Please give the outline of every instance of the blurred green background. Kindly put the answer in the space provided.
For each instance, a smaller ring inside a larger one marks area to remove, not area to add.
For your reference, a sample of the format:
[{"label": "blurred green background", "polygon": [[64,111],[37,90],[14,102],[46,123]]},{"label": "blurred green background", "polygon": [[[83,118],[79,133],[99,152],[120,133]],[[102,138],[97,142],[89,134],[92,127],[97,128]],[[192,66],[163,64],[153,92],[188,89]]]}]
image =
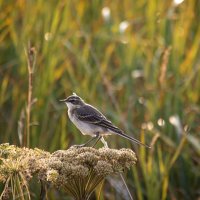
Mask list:
[{"label": "blurred green background", "polygon": [[[101,110],[106,116],[127,133],[147,144],[154,145],[151,150],[132,144],[124,139],[116,136],[106,138],[110,147],[115,148],[134,148],[137,154],[138,160],[137,166],[131,169],[125,176],[129,187],[134,199],[146,199],[150,200],[169,199],[200,199],[200,193],[200,33],[200,0],[176,0],[172,1],[152,0],[129,0],[119,1],[93,0],[89,1],[79,0],[47,1],[35,0],[0,0],[0,143],[7,142],[21,146],[20,139],[26,125],[26,115],[23,116],[27,103],[28,85],[28,75],[26,55],[24,49],[29,42],[37,51],[36,65],[33,77],[33,98],[35,102],[32,106],[31,115],[31,127],[30,146],[44,149],[52,152],[58,149],[65,149],[74,144],[80,144],[89,139],[81,134],[69,120],[67,116],[67,107],[57,101],[75,92],[87,102],[92,104]],[[100,199],[124,199],[123,189],[119,195],[117,187],[121,181],[116,179],[113,185],[110,179],[104,184]],[[55,191],[48,195],[52,199],[71,199]]]}]

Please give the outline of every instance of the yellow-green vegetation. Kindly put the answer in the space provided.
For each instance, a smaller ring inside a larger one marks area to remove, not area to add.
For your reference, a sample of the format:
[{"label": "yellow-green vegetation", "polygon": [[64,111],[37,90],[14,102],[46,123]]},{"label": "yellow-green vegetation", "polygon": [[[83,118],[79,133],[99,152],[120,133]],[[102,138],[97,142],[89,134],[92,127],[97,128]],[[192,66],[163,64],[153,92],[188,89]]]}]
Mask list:
[{"label": "yellow-green vegetation", "polygon": [[77,200],[88,200],[95,189],[107,176],[123,172],[135,164],[137,159],[134,152],[129,149],[122,149],[118,150],[106,148],[95,149],[90,147],[77,148],[73,147],[67,150],[60,150],[51,154],[47,152],[37,149],[20,148],[13,145],[3,144],[0,147],[0,183],[3,183],[4,187],[0,197],[0,199],[32,199],[29,190],[29,182],[32,177],[35,176],[41,181],[48,183],[61,190],[62,189]]},{"label": "yellow-green vegetation", "polygon": [[[94,0],[87,1],[75,0],[50,1],[32,0],[0,0],[0,143],[7,143],[21,145],[30,133],[29,143],[31,148],[37,147],[52,152],[58,149],[66,149],[73,144],[80,144],[87,140],[87,136],[82,136],[66,116],[66,107],[57,101],[75,92],[85,100],[101,110],[106,116],[127,133],[139,139],[145,143],[154,145],[151,150],[136,146],[122,138],[115,136],[109,136],[106,140],[111,148],[135,148],[138,159],[138,165],[133,167],[126,179],[131,192],[135,199],[161,200],[170,199],[199,199],[200,171],[200,66],[200,0],[173,0],[169,1],[159,0],[126,0],[122,1]],[[30,79],[28,78],[27,57],[24,50],[29,42],[37,54],[32,82],[33,89],[31,101],[27,97]],[[112,187],[108,179],[102,189],[99,199],[115,199],[119,196],[117,187]],[[59,198],[62,199],[62,194],[58,193]],[[30,116],[27,111],[31,111]],[[54,195],[52,190],[52,200]]]}]

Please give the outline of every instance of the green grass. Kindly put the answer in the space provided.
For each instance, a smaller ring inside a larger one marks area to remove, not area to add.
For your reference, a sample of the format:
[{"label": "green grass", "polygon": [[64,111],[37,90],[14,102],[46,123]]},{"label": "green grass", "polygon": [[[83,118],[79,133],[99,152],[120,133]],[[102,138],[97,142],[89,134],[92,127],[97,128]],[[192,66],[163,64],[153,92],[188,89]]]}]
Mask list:
[{"label": "green grass", "polygon": [[[117,125],[128,133],[148,144],[154,141],[153,149],[149,150],[140,147],[136,147],[139,163],[126,178],[131,191],[136,199],[195,199],[199,197],[200,174],[199,170],[200,142],[200,77],[200,13],[200,2],[196,0],[185,1],[175,7],[171,1],[149,1],[145,0],[135,1],[104,1],[100,0],[86,1],[24,1],[0,0],[0,6],[0,143],[7,142],[20,145],[17,131],[20,114],[27,104],[28,82],[27,62],[24,49],[29,41],[37,50],[36,68],[33,79],[33,98],[37,98],[37,102],[32,106],[31,115],[31,122],[37,122],[38,126],[31,126],[30,146],[52,151],[62,148],[67,148],[68,145],[81,143],[89,138],[81,135],[68,119],[65,106],[57,101],[75,92],[88,102],[97,107]],[[133,147],[127,140],[111,135],[108,139],[109,146],[116,148]],[[177,115],[183,129],[182,134],[178,134],[177,125],[170,124],[169,117]],[[100,11],[106,6],[110,8],[111,13],[109,22],[104,21]],[[129,26],[122,34],[119,30],[119,24],[125,20],[129,22]],[[103,190],[114,196],[116,192],[103,186]],[[162,122],[162,118],[165,122],[164,126],[159,126],[157,121]],[[141,76],[136,78],[138,71]],[[102,199],[105,192],[101,192]]]}]

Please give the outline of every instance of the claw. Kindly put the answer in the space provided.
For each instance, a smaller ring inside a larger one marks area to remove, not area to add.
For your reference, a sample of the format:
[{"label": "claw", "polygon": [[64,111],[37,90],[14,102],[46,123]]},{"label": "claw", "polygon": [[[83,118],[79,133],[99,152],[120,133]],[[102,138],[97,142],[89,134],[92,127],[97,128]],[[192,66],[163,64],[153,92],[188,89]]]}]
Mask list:
[{"label": "claw", "polygon": [[74,145],[70,146],[73,147],[78,148],[85,147],[85,144],[81,144],[79,145]]}]

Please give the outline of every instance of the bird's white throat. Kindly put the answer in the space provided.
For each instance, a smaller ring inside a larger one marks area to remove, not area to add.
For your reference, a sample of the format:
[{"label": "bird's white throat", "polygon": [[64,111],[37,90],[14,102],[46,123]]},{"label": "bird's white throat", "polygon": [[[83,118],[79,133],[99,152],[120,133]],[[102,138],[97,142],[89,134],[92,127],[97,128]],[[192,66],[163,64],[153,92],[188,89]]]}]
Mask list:
[{"label": "bird's white throat", "polygon": [[75,108],[75,105],[71,104],[73,103],[67,102],[66,103],[66,104],[69,110],[71,110]]},{"label": "bird's white throat", "polygon": [[75,105],[69,102],[66,102],[66,104],[68,108],[69,112],[70,111],[74,109],[81,107],[80,105]]}]

